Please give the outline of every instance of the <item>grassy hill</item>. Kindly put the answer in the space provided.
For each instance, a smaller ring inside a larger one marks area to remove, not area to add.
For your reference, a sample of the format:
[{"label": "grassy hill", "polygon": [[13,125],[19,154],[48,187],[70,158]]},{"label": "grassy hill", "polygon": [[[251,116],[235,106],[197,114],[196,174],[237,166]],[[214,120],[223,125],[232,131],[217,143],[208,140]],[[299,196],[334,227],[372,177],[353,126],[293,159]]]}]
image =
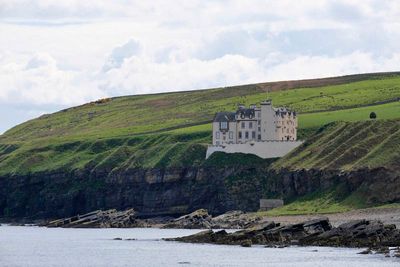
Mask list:
[{"label": "grassy hill", "polygon": [[[70,170],[86,168],[94,169],[103,168],[116,171],[136,167],[152,168],[159,167],[197,166],[203,163],[206,146],[211,140],[211,127],[210,122],[215,112],[235,109],[238,102],[248,104],[259,102],[267,97],[272,99],[275,106],[285,105],[299,111],[299,133],[303,139],[324,124],[335,121],[358,121],[369,120],[369,112],[377,112],[378,120],[400,118],[400,73],[379,73],[347,76],[323,79],[266,83],[196,91],[134,96],[105,99],[40,117],[12,128],[0,137],[0,175],[37,172],[52,170]],[[316,155],[303,163],[305,155],[300,154],[293,157],[290,162],[302,163],[306,167],[311,166],[319,159]],[[371,130],[379,131],[371,126]]]}]

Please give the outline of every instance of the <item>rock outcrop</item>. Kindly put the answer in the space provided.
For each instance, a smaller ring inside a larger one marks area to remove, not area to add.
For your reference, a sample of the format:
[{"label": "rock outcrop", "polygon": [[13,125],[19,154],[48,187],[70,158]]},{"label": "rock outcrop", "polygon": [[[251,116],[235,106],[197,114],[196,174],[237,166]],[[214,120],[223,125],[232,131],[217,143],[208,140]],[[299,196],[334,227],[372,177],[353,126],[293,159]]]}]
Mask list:
[{"label": "rock outcrop", "polygon": [[194,229],[242,229],[251,227],[257,225],[262,218],[257,216],[249,216],[241,211],[230,211],[216,217],[212,217],[205,209],[200,209],[188,214],[180,217],[171,221],[163,226],[163,228],[171,228]]},{"label": "rock outcrop", "polygon": [[81,215],[77,215],[73,217],[65,218],[52,221],[42,224],[41,226],[51,227],[74,228],[125,228],[138,226],[135,217],[135,213],[133,209],[122,211],[118,211],[114,209],[104,211],[100,210],[95,211],[85,214]]},{"label": "rock outcrop", "polygon": [[203,209],[199,209],[189,214],[182,216],[163,226],[163,228],[173,228],[194,229],[204,229],[202,228],[208,229],[212,228],[212,216],[208,214],[207,210]]},{"label": "rock outcrop", "polygon": [[372,221],[362,220],[345,223],[336,228],[332,226],[327,218],[323,218],[302,223],[283,226],[272,222],[265,223],[251,229],[247,229],[228,234],[225,230],[215,232],[211,230],[204,231],[197,234],[184,237],[167,239],[169,241],[177,241],[195,243],[207,243],[249,246],[254,245],[277,246],[297,245],[308,246],[325,246],[348,247],[370,247],[372,248],[394,246],[400,246],[400,231],[393,225],[385,225],[379,221]]}]

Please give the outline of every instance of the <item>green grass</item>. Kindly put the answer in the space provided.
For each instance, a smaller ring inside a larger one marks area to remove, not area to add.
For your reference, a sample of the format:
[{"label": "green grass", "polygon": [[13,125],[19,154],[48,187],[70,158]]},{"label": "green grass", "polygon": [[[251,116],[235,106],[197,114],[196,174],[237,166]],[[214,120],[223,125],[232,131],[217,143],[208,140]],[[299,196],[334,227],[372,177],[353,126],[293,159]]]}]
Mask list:
[{"label": "green grass", "polygon": [[339,184],[326,191],[317,191],[295,199],[291,201],[287,204],[281,207],[267,211],[259,212],[256,215],[269,216],[295,215],[318,214],[324,214],[345,212],[350,210],[370,207],[374,204],[366,204],[362,189],[350,193],[344,184]]},{"label": "green grass", "polygon": [[381,205],[365,205],[359,197],[351,195],[347,197],[342,200],[338,200],[333,192],[329,191],[330,192],[319,192],[302,197],[296,200],[291,203],[278,208],[273,209],[268,211],[264,211],[256,212],[255,215],[260,216],[275,216],[298,215],[330,214],[336,213],[340,213],[350,211],[356,209],[370,208],[372,209],[395,208],[400,208],[400,203],[393,203]]},{"label": "green grass", "polygon": [[319,169],[348,170],[353,169],[385,167],[394,170],[399,170],[400,154],[400,120],[396,120],[378,120],[360,121],[352,123],[346,122],[338,122],[332,123],[321,128],[315,135],[311,137],[299,147],[284,157],[279,161],[273,164],[273,167],[277,169],[283,168],[292,169]]},{"label": "green grass", "polygon": [[377,119],[395,119],[400,117],[400,101],[391,103],[365,107],[348,109],[335,111],[326,112],[322,112],[307,114],[300,114],[299,119],[299,124],[301,128],[309,128],[318,127],[325,124],[336,121],[358,121],[369,120],[369,116],[371,112],[375,112],[377,115]]}]

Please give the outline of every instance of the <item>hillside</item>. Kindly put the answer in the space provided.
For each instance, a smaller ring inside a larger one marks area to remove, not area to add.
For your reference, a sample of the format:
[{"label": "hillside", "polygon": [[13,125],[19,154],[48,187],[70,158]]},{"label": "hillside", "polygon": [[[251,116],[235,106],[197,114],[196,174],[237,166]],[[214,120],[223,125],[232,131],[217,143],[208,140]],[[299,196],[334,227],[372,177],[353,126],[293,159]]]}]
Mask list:
[{"label": "hillside", "polygon": [[[296,201],[303,199],[312,203],[326,203],[326,212],[338,205],[343,209],[347,209],[400,201],[399,177],[400,111],[400,73],[349,76],[326,79],[270,83],[188,92],[122,97],[103,100],[40,117],[17,126],[0,136],[0,218],[46,218],[65,217],[102,208],[123,209],[133,207],[143,215],[179,215],[203,207],[216,214],[235,209],[257,211],[259,199],[265,197],[280,197],[292,203],[297,211]],[[234,109],[239,101],[250,105],[268,97],[272,98],[275,105],[287,105],[299,111],[300,136],[306,143],[282,159],[263,160],[254,156],[215,153],[205,161],[206,146],[211,142],[211,126],[209,122],[216,111]],[[377,113],[378,120],[369,120],[370,111]],[[272,91],[267,95],[267,87]]]}]

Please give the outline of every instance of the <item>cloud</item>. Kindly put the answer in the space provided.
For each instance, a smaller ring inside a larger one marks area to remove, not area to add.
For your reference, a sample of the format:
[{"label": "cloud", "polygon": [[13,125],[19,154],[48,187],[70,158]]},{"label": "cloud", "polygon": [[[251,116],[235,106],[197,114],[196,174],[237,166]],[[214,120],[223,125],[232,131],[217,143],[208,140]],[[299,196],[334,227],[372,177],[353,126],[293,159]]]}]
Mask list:
[{"label": "cloud", "polygon": [[238,55],[227,55],[213,60],[207,60],[191,59],[186,61],[180,62],[158,63],[148,59],[134,56],[125,61],[121,68],[111,70],[107,73],[101,86],[107,93],[128,94],[136,94],[197,89],[229,85],[243,83],[250,83],[262,80],[265,76],[264,69],[260,67],[258,60]]},{"label": "cloud", "polygon": [[55,59],[48,54],[44,53],[38,53],[25,60],[17,61],[10,55],[1,57],[0,66],[0,102],[11,103],[23,103],[40,105],[41,104],[49,104],[68,105],[79,104],[85,101],[105,95],[102,91],[98,89],[96,84],[90,81],[90,77],[78,72],[63,70],[58,68]]},{"label": "cloud", "polygon": [[119,68],[123,64],[124,60],[138,54],[140,52],[141,48],[140,43],[132,39],[128,41],[128,42],[121,46],[114,48],[111,54],[103,67],[103,71],[107,72],[109,70],[113,68]]}]

